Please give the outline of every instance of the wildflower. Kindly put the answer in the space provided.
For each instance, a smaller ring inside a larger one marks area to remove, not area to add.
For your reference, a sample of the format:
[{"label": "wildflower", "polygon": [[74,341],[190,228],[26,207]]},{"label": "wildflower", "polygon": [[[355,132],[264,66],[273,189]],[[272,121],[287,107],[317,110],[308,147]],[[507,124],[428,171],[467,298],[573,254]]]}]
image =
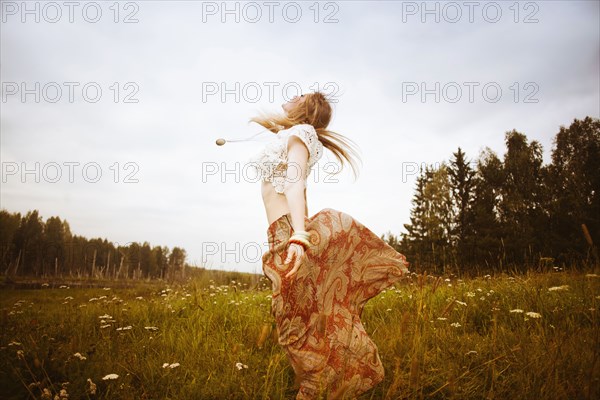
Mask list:
[{"label": "wildflower", "polygon": [[465,302],[460,301],[456,300],[455,302],[463,306],[467,306],[467,303]]},{"label": "wildflower", "polygon": [[14,341],[12,341],[7,345],[10,346],[21,346],[22,344],[22,343]]},{"label": "wildflower", "polygon": [[163,363],[162,368],[166,368],[171,364],[168,363]]},{"label": "wildflower", "polygon": [[71,296],[67,296],[66,298],[65,296],[65,300],[71,300],[75,299]]},{"label": "wildflower", "polygon": [[569,289],[569,285],[563,285],[559,286],[550,287],[548,290],[549,291],[560,291],[567,290]]},{"label": "wildflower", "polygon": [[141,296],[136,297],[137,300],[141,300],[144,298]]},{"label": "wildflower", "polygon": [[58,288],[63,289],[68,289],[68,286],[64,285],[62,285]]},{"label": "wildflower", "polygon": [[118,379],[119,375],[115,374],[109,374],[105,376],[101,379],[106,380],[113,380]]},{"label": "wildflower", "polygon": [[144,327],[144,329],[151,331],[156,331],[160,328],[152,326],[146,326],[148,327]]},{"label": "wildflower", "polygon": [[236,364],[236,368],[239,370],[243,370],[241,369],[246,368],[247,370],[248,366],[247,365],[240,363],[242,362],[237,362]]},{"label": "wildflower", "polygon": [[448,319],[445,317],[438,317],[437,320],[444,321]]},{"label": "wildflower", "polygon": [[113,317],[107,314],[100,316],[97,318],[104,319],[112,319]]},{"label": "wildflower", "polygon": [[41,398],[43,400],[52,400],[52,396],[51,392],[48,388],[44,388]]},{"label": "wildflower", "polygon": [[392,311],[392,310],[393,309],[390,308],[386,309],[387,312]]},{"label": "wildflower", "polygon": [[100,328],[103,329],[111,326],[111,324],[104,324],[106,325],[101,325]]},{"label": "wildflower", "polygon": [[521,313],[525,312],[521,309],[514,309],[509,311],[511,312],[509,313]]},{"label": "wildflower", "polygon": [[48,287],[50,285],[48,283],[44,283],[40,286],[44,287]]},{"label": "wildflower", "polygon": [[475,297],[475,293],[471,292],[467,292],[466,295],[468,297]]},{"label": "wildflower", "polygon": [[16,353],[18,358],[24,359],[24,351],[22,350],[17,350],[17,352]]},{"label": "wildflower", "polygon": [[88,389],[91,395],[95,395],[96,393],[97,387],[95,383],[89,378],[87,380],[88,384],[89,382],[89,387]]},{"label": "wildflower", "polygon": [[532,311],[528,312],[527,311],[526,316],[527,316],[531,318],[537,319],[541,318],[541,314],[534,312],[530,312]]},{"label": "wildflower", "polygon": [[67,399],[69,396],[66,389],[65,390],[64,388],[60,390],[59,395],[55,396],[54,400]]},{"label": "wildflower", "polygon": [[125,326],[127,327],[122,327],[115,329],[118,331],[127,330],[131,330],[132,328],[132,326]]},{"label": "wildflower", "polygon": [[73,356],[77,358],[78,358],[83,361],[84,360],[86,360],[86,357],[82,355],[80,355],[82,354],[78,352],[73,355]]},{"label": "wildflower", "polygon": [[169,365],[169,368],[173,369],[174,368],[178,367],[181,365],[178,363],[173,363]]},{"label": "wildflower", "polygon": [[111,288],[109,287],[104,287],[103,290],[111,290]]},{"label": "wildflower", "polygon": [[468,352],[464,355],[478,354],[477,353],[477,351],[472,350]]},{"label": "wildflower", "polygon": [[93,297],[95,298],[91,298],[90,297],[89,302],[98,301],[98,298]]},{"label": "wildflower", "polygon": [[455,323],[452,323],[449,325],[456,328],[461,327],[461,324],[457,322],[453,322]]}]

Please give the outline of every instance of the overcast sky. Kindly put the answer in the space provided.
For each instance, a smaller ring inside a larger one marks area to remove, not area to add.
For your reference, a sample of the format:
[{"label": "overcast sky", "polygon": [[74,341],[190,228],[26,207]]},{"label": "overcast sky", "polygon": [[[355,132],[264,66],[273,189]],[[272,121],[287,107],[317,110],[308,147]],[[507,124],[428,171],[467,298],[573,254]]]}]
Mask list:
[{"label": "overcast sky", "polygon": [[327,150],[308,181],[309,216],[328,206],[349,213],[379,235],[388,231],[399,235],[408,223],[418,166],[448,161],[460,145],[472,162],[487,145],[501,157],[505,153],[504,134],[513,128],[544,145],[544,161],[549,164],[553,138],[561,125],[568,126],[575,118],[600,117],[600,21],[599,1],[460,2],[343,1],[339,2],[227,2],[161,1],[105,2],[76,2],[72,9],[60,3],[1,1],[0,77],[2,82],[1,120],[2,208],[23,214],[37,208],[44,220],[55,215],[67,220],[74,234],[105,238],[119,244],[148,241],[152,245],[186,248],[189,263],[212,268],[261,273],[260,257],[265,250],[267,221],[258,183],[244,165],[246,160],[260,150],[268,134],[258,135],[258,140],[215,146],[215,138],[245,138],[262,130],[247,120],[260,111],[281,111],[281,104],[299,91],[306,93],[320,88],[336,98],[331,129],[354,140],[360,148],[363,164],[356,183],[349,171],[332,178],[326,163],[336,160]]}]

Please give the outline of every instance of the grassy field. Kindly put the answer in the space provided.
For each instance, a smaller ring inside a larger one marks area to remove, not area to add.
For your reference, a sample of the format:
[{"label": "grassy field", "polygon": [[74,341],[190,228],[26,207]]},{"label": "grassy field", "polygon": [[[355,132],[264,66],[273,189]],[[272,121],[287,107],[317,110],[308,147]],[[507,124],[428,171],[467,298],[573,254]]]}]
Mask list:
[{"label": "grassy field", "polygon": [[[161,283],[139,285],[132,288],[103,287],[95,288],[48,287],[24,290],[5,289],[1,290],[0,367],[0,399],[289,399],[295,396],[293,372],[278,344],[270,311],[269,281],[264,278],[256,285],[233,281],[223,284],[196,278],[186,284],[172,285]],[[362,316],[363,323],[378,347],[386,372],[386,379],[360,399],[600,399],[600,277],[594,274],[561,273],[484,277],[464,281],[454,278],[412,275],[368,302]]]}]

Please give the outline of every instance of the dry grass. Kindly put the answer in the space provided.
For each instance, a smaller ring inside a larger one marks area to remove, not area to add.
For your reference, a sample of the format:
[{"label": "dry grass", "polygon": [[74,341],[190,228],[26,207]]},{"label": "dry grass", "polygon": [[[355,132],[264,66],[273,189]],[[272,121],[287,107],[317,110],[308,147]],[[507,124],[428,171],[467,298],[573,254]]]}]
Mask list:
[{"label": "dry grass", "polygon": [[[270,297],[265,278],[258,290],[244,290],[240,282],[218,285],[196,279],[184,285],[142,286],[138,288],[3,290],[0,303],[2,309],[0,337],[0,399],[60,398],[61,389],[71,399],[267,399],[293,398],[295,393],[293,372],[276,340],[270,309]],[[411,276],[368,302],[362,316],[366,329],[378,346],[386,371],[386,380],[360,399],[508,399],[600,399],[600,325],[598,316],[600,299],[600,277],[580,274],[552,273],[478,278],[463,281],[447,277]],[[118,379],[102,380],[108,374],[118,374]]]}]

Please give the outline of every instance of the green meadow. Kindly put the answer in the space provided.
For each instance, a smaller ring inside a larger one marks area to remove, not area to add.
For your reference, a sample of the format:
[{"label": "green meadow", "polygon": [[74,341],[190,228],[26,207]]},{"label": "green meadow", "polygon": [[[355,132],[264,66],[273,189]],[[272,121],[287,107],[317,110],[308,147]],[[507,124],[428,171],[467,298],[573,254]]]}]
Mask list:
[{"label": "green meadow", "polygon": [[[293,372],[278,342],[271,310],[270,282],[264,277],[242,277],[236,280],[196,277],[183,283],[143,282],[124,287],[108,280],[92,288],[50,282],[36,289],[17,289],[6,286],[1,290],[0,365],[0,399],[292,399],[296,391]],[[385,380],[359,399],[600,399],[600,275],[557,271],[546,274],[504,275],[465,279],[412,274],[369,301],[361,317],[367,331],[377,345],[385,368]]]}]

